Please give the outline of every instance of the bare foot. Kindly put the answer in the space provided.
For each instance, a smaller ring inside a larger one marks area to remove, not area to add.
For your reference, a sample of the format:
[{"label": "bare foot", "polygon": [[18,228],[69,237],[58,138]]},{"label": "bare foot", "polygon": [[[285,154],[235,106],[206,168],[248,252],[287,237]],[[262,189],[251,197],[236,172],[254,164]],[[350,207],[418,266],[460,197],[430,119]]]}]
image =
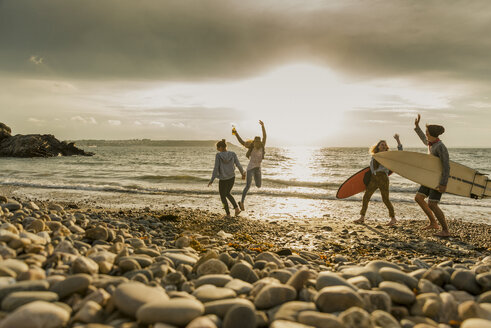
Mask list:
[{"label": "bare foot", "polygon": [[240,208],[238,207],[236,208],[235,209],[235,216],[237,217],[241,212]]},{"label": "bare foot", "polygon": [[224,217],[224,219],[230,219],[231,218],[230,214],[226,214]]},{"label": "bare foot", "polygon": [[447,231],[441,231],[439,232],[434,234],[434,236],[438,237],[442,237],[444,238],[449,237],[452,235]]},{"label": "bare foot", "polygon": [[358,219],[354,221],[353,222],[353,223],[358,224],[364,224],[364,217],[362,217]]},{"label": "bare foot", "polygon": [[245,210],[244,203],[240,201],[239,200],[238,204],[241,210],[244,211]]},{"label": "bare foot", "polygon": [[390,222],[386,224],[388,225],[386,226],[395,226],[397,222],[398,221],[394,218],[391,218]]},{"label": "bare foot", "polygon": [[424,227],[423,229],[426,230],[435,229],[439,229],[439,226],[437,224],[433,225],[434,224],[429,224],[429,225]]}]

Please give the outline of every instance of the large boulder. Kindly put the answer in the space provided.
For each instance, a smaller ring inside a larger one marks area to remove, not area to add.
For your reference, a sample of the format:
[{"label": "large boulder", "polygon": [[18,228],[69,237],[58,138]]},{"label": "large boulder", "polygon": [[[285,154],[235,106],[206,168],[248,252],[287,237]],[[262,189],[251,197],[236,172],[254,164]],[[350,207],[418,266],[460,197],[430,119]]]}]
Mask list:
[{"label": "large boulder", "polygon": [[52,135],[42,135],[38,134],[24,135],[19,135],[11,136],[11,129],[3,123],[0,123],[0,157],[45,157],[66,156],[77,155],[90,156],[94,154],[77,148],[73,142],[60,141]]}]

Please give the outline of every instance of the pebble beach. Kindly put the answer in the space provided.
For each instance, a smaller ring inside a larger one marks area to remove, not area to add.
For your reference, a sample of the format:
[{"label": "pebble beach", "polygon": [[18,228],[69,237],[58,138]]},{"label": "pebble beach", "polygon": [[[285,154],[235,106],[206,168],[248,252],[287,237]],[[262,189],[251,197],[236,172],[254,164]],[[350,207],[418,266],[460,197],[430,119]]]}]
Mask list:
[{"label": "pebble beach", "polygon": [[426,222],[419,220],[406,220],[392,229],[377,221],[357,225],[335,218],[303,219],[284,221],[243,217],[225,218],[221,213],[181,207],[124,209],[40,200],[2,198],[0,216],[0,327],[147,327],[162,328],[179,327],[196,328],[269,327],[278,328],[323,327],[357,328],[364,327],[476,327],[491,327],[491,230],[489,225],[449,220],[454,237],[441,239],[422,229]]}]

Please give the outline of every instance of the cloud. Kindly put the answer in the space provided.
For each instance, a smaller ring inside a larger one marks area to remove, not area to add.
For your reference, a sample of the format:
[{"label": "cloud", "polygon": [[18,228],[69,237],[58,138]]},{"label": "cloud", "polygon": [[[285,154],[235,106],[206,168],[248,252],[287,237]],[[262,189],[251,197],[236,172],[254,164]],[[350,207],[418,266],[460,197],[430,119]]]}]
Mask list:
[{"label": "cloud", "polygon": [[43,58],[38,56],[32,55],[31,57],[30,55],[29,61],[35,64],[35,65],[39,65],[42,64],[44,59]]},{"label": "cloud", "polygon": [[179,123],[172,123],[172,126],[175,127],[180,128],[184,128],[185,126],[185,124],[181,122],[177,122]]},{"label": "cloud", "polygon": [[28,122],[35,123],[44,123],[45,121],[45,120],[34,118],[30,117],[29,119],[28,117]]},{"label": "cloud", "polygon": [[78,116],[71,117],[70,120],[78,122],[85,124],[97,124],[97,120],[93,117],[89,117],[85,118],[81,116],[77,115]]},{"label": "cloud", "polygon": [[[311,1],[308,6],[301,0],[252,0],[243,2],[190,0],[186,1],[154,0],[88,0],[84,1],[46,0],[41,2],[2,1],[0,13],[0,71],[16,75],[43,75],[99,79],[122,79],[197,80],[253,76],[274,66],[294,61],[312,61],[365,79],[384,76],[424,76],[428,79],[483,80],[489,82],[491,78],[491,67],[488,59],[491,52],[491,2],[486,0],[466,2],[440,0],[417,2],[408,0],[394,1],[376,1],[348,0],[340,2]],[[50,71],[34,71],[22,61],[27,57],[41,63],[43,58],[50,58]],[[42,52],[43,56],[31,55]]]},{"label": "cloud", "polygon": [[161,122],[157,121],[153,121],[149,123],[151,124],[150,125],[156,126],[161,128],[165,127],[165,124]]},{"label": "cloud", "polygon": [[123,123],[119,120],[109,120],[107,121],[109,125],[115,126],[119,126]]}]

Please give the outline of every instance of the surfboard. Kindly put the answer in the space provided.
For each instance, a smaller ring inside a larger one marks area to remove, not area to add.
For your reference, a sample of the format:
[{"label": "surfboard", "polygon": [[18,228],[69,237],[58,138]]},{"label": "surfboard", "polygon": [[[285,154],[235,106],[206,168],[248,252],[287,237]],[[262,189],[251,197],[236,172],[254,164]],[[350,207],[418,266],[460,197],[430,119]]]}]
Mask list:
[{"label": "surfboard", "polygon": [[339,199],[343,199],[354,195],[366,190],[366,186],[363,181],[364,176],[370,169],[370,167],[367,167],[357,172],[345,181],[338,189],[336,196]]},{"label": "surfboard", "polygon": [[[374,158],[381,164],[390,170],[412,181],[430,188],[436,189],[439,183],[441,177],[442,169],[441,161],[438,157],[428,154],[405,151],[392,152],[380,152],[374,155]],[[450,174],[446,191],[448,193],[465,197],[477,198],[487,198],[491,197],[491,182],[487,176],[473,169],[458,163],[450,161]]]}]

